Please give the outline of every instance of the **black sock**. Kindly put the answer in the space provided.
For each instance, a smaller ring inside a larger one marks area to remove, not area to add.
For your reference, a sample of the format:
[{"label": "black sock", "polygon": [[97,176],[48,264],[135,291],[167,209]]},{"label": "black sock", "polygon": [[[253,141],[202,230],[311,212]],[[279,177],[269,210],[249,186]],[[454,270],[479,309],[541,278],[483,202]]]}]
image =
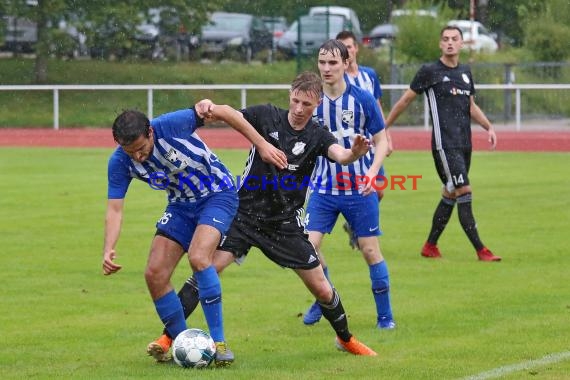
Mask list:
[{"label": "black sock", "polygon": [[458,208],[458,214],[460,222],[467,236],[476,250],[478,251],[484,247],[484,246],[479,237],[476,223],[473,216],[472,209],[472,193],[466,193],[457,198]]},{"label": "black sock", "polygon": [[[183,286],[178,293],[178,297],[179,297],[183,307],[184,314],[185,320],[190,316],[197,306],[199,302],[199,297],[197,285],[196,281],[192,275],[186,281]],[[170,337],[170,336],[166,329],[164,329],[164,334]]]},{"label": "black sock", "polygon": [[432,227],[427,240],[430,243],[436,245],[438,240],[440,236],[444,230],[449,220],[453,210],[455,203],[454,199],[447,198],[442,196],[442,198],[437,207],[434,213],[432,221]]},{"label": "black sock", "polygon": [[331,301],[326,304],[319,301],[318,302],[321,308],[323,315],[329,322],[335,331],[338,337],[340,337],[345,342],[349,341],[352,335],[348,329],[348,324],[346,315],[344,309],[337,291],[333,287],[333,297]]}]

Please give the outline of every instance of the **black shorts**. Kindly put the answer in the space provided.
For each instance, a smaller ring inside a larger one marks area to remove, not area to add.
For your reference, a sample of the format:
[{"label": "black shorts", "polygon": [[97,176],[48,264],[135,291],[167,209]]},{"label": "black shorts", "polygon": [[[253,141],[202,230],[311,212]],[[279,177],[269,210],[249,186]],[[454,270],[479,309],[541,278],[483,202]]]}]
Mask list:
[{"label": "black shorts", "polygon": [[294,269],[312,269],[320,265],[317,253],[309,240],[302,223],[296,218],[280,222],[269,222],[261,220],[256,220],[238,212],[226,236],[222,240],[218,249],[231,252],[238,262],[244,259],[252,246],[259,248],[270,260],[283,267]]},{"label": "black shorts", "polygon": [[458,149],[432,150],[432,153],[437,172],[442,182],[446,187],[447,191],[452,192],[458,188],[469,185],[469,180],[468,175],[470,167],[472,150],[469,148]]}]

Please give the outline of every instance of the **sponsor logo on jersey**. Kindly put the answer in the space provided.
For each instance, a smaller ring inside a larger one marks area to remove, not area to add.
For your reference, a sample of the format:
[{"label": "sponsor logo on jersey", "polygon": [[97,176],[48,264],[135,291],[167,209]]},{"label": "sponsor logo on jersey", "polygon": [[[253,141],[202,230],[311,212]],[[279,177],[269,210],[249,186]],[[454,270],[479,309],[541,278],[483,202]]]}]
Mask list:
[{"label": "sponsor logo on jersey", "polygon": [[288,164],[287,167],[288,170],[290,171],[294,171],[298,170],[299,166],[299,165],[292,164]]},{"label": "sponsor logo on jersey", "polygon": [[454,88],[451,89],[450,92],[452,95],[465,95],[470,96],[470,90],[465,90],[459,89],[454,87]]}]

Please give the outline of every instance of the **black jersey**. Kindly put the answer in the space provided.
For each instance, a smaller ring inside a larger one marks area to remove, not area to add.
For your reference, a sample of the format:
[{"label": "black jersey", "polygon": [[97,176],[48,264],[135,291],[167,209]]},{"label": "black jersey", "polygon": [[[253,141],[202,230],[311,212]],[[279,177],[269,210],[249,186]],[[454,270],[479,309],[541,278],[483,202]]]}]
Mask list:
[{"label": "black jersey", "polygon": [[286,154],[288,165],[286,169],[281,170],[270,164],[263,162],[258,152],[252,147],[243,175],[239,180],[239,212],[267,221],[279,221],[295,217],[303,207],[307,190],[312,186],[310,179],[318,156],[327,156],[328,148],[337,141],[333,134],[312,121],[302,130],[296,131],[290,125],[287,117],[288,111],[269,104],[249,107],[241,111],[243,115],[266,140]]},{"label": "black jersey", "polygon": [[451,148],[471,148],[471,135],[470,96],[474,95],[475,89],[469,66],[461,64],[453,68],[445,65],[440,60],[431,64],[423,65],[410,84],[410,89],[419,94],[425,92],[428,99],[433,127],[432,136],[432,149],[437,150]]}]

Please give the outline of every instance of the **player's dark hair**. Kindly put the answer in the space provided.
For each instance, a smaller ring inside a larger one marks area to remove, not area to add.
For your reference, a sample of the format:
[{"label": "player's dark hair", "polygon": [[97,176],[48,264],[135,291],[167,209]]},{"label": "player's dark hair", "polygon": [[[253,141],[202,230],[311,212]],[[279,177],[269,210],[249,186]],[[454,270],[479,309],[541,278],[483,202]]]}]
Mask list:
[{"label": "player's dark hair", "polygon": [[321,77],[317,74],[313,72],[309,71],[305,71],[298,75],[294,80],[291,85],[291,92],[299,91],[306,92],[311,92],[315,94],[319,99],[322,95],[323,88]]},{"label": "player's dark hair", "polygon": [[343,40],[351,38],[354,42],[357,42],[357,39],[355,35],[352,31],[347,30],[343,30],[336,35],[336,39],[339,40]]},{"label": "player's dark hair", "polygon": [[452,26],[448,25],[448,26],[443,27],[440,32],[440,38],[442,37],[444,32],[447,30],[454,30],[458,31],[462,39],[463,39],[463,34],[460,28],[456,26]]},{"label": "player's dark hair", "polygon": [[113,139],[119,144],[123,146],[128,145],[137,140],[140,136],[149,137],[150,122],[146,115],[139,111],[135,110],[125,110],[115,120],[112,127]]},{"label": "player's dark hair", "polygon": [[329,39],[320,46],[319,51],[319,55],[330,52],[334,57],[336,54],[336,50],[338,50],[340,54],[340,57],[344,63],[349,59],[349,54],[347,49],[345,45],[340,41],[336,39]]}]

